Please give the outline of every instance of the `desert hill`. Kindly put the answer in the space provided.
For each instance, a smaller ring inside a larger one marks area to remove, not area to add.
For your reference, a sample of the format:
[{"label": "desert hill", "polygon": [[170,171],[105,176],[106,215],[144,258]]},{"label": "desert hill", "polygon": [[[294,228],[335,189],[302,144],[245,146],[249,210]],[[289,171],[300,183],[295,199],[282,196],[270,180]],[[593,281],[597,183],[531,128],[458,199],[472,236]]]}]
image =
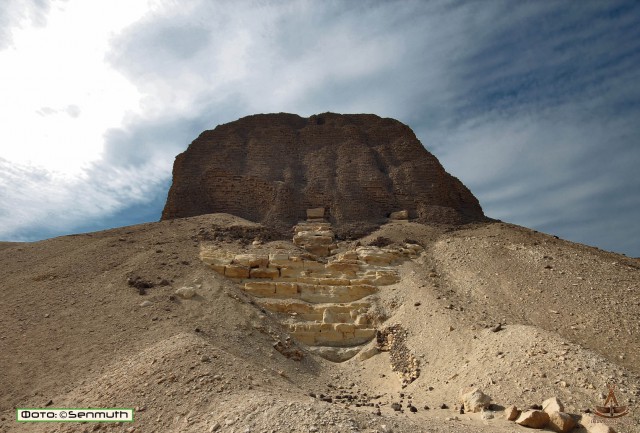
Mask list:
[{"label": "desert hill", "polygon": [[[640,432],[640,261],[484,217],[476,197],[425,150],[405,124],[371,115],[340,115],[327,113],[306,119],[288,114],[250,116],[203,133],[176,159],[173,184],[160,222],[24,243],[0,242],[0,432],[354,432],[508,433],[532,431],[523,425],[540,418],[548,431],[612,432],[591,419],[596,406],[602,404],[610,383],[615,383],[618,404],[630,408],[629,416],[609,421],[620,432]],[[135,408],[135,423],[16,423],[16,408]],[[557,397],[564,405],[547,403],[550,397]]]},{"label": "desert hill", "polygon": [[[304,250],[288,240],[273,239],[271,229],[227,214],[213,214],[21,244],[1,250],[0,359],[0,431],[92,431],[97,424],[16,424],[15,407],[85,407],[138,407],[133,431],[129,426],[100,425],[99,431],[201,432],[206,431],[287,431],[506,432],[526,430],[502,418],[499,408],[514,404],[523,408],[555,395],[565,403],[567,412],[579,414],[597,404],[611,378],[618,384],[618,399],[634,406],[640,393],[638,358],[638,260],[571,243],[530,230],[498,222],[461,226],[434,226],[393,220],[362,240],[337,242],[341,252],[372,244],[403,245],[408,239],[424,247],[420,254],[397,265],[400,282],[380,287],[376,295],[380,314],[386,317],[379,329],[399,323],[406,332],[406,350],[420,362],[419,376],[405,387],[392,367],[392,352],[381,352],[363,360],[357,356],[340,363],[326,360],[294,342],[292,348],[304,355],[299,361],[275,349],[274,344],[287,342],[288,333],[279,314],[266,309],[238,283],[218,273],[201,260],[203,249],[242,254],[304,254]],[[459,388],[476,385],[493,398],[495,419],[482,420],[478,413],[460,415],[456,409]],[[176,296],[176,290],[184,286],[193,287],[197,294],[188,300]],[[637,411],[625,421],[638,425]],[[401,403],[403,413],[392,410],[391,403]],[[501,322],[503,330],[491,332]]]}]

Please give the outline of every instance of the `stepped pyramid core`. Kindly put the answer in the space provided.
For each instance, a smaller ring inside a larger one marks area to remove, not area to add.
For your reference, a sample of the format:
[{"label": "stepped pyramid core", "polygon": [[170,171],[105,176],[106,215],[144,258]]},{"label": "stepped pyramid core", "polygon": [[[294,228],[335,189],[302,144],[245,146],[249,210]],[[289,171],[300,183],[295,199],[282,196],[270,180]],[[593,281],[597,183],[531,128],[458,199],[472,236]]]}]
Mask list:
[{"label": "stepped pyramid core", "polygon": [[220,250],[203,247],[200,254],[201,259],[217,272],[239,283],[246,293],[250,294],[261,307],[276,314],[281,323],[297,343],[307,346],[308,350],[331,361],[342,362],[353,357],[375,338],[384,318],[376,314],[377,293],[381,287],[398,283],[400,278],[396,265],[405,260],[418,257],[423,248],[419,245],[408,243],[402,246],[379,247],[371,246],[362,246],[341,252],[334,240],[331,224],[324,219],[324,208],[307,210],[308,220],[295,225],[294,244],[306,250],[307,254],[293,255],[274,252],[269,254],[226,254]]},{"label": "stepped pyramid core", "polygon": [[372,229],[383,223],[394,213],[404,210],[405,216],[415,222],[457,224],[485,219],[478,201],[458,179],[447,173],[435,157],[426,150],[409,127],[396,120],[369,114],[345,114],[325,113],[305,118],[292,114],[281,113],[249,116],[202,133],[174,162],[173,181],[162,216],[163,220],[213,213],[227,213],[285,231],[295,225],[307,209],[326,208],[334,231],[342,238],[347,232],[360,236],[364,227]]}]

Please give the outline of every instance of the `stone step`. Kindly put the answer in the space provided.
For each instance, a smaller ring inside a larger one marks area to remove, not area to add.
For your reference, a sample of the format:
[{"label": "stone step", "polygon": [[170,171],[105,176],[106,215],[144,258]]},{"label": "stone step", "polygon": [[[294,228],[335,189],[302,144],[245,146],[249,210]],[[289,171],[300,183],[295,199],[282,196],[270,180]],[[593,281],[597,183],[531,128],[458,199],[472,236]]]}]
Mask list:
[{"label": "stone step", "polygon": [[343,303],[356,301],[365,297],[376,293],[378,289],[374,286],[365,284],[346,286],[319,285],[302,283],[286,282],[256,281],[252,281],[244,283],[244,290],[251,295],[264,298],[297,299],[312,303]]},{"label": "stone step", "polygon": [[295,315],[295,318],[302,321],[329,321],[343,323],[355,323],[356,321],[363,322],[363,319],[358,316],[370,308],[371,303],[364,301],[358,301],[350,303],[341,303],[311,304],[306,302],[287,299],[282,300],[262,298],[257,301],[260,306],[271,312],[290,315]]},{"label": "stone step", "polygon": [[372,328],[363,327],[350,323],[327,323],[307,322],[285,323],[285,325],[288,329],[293,338],[300,343],[310,346],[351,347],[364,344],[372,340],[376,334],[376,329]]}]

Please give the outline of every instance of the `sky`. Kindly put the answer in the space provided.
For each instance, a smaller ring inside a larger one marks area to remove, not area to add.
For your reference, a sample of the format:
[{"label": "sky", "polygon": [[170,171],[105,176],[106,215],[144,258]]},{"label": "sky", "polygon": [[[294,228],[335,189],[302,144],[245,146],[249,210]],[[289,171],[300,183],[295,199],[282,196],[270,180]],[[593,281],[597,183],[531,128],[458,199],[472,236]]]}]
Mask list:
[{"label": "sky", "polygon": [[254,113],[287,112],[307,116],[321,112],[368,113],[395,118],[410,126],[426,148],[477,196],[487,216],[609,250],[640,258],[640,3],[636,1],[539,1],[487,0],[483,1],[129,0],[1,0],[0,13],[0,241],[27,241],[159,220],[170,184],[173,160],[203,131]]}]

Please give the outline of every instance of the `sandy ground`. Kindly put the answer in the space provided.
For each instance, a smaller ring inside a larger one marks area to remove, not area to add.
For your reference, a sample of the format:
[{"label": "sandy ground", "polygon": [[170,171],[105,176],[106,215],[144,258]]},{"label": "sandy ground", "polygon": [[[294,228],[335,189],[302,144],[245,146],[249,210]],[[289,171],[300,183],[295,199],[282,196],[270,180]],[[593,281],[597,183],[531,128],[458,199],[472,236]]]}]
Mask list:
[{"label": "sandy ground", "polygon": [[[272,347],[288,337],[274,315],[263,310],[235,284],[207,268],[197,257],[203,242],[235,252],[295,251],[289,239],[278,240],[265,228],[228,215],[208,215],[21,244],[0,242],[0,432],[115,431],[160,432],[516,432],[528,430],[504,419],[500,410],[512,404],[525,408],[555,395],[565,403],[566,411],[578,415],[600,403],[608,381],[616,382],[618,400],[632,409],[617,431],[640,432],[640,261],[566,241],[501,222],[452,228],[393,222],[358,242],[365,244],[381,236],[398,243],[410,238],[425,247],[421,257],[401,264],[401,283],[385,287],[376,295],[388,319],[383,326],[399,324],[407,331],[407,347],[420,361],[420,377],[403,389],[386,353],[336,364],[307,353],[301,362],[286,358]],[[135,407],[137,420],[132,424],[24,424],[15,422],[15,407]],[[493,398],[493,419],[481,419],[480,414],[459,414],[457,396],[460,388],[476,385]],[[186,301],[173,293],[185,285],[196,285],[198,296]],[[142,294],[127,281],[136,277],[154,284]],[[393,411],[391,403],[401,403],[402,411]],[[331,404],[318,398],[320,394],[331,397]],[[503,330],[491,332],[499,322]],[[409,401],[418,411],[408,411]]]}]

